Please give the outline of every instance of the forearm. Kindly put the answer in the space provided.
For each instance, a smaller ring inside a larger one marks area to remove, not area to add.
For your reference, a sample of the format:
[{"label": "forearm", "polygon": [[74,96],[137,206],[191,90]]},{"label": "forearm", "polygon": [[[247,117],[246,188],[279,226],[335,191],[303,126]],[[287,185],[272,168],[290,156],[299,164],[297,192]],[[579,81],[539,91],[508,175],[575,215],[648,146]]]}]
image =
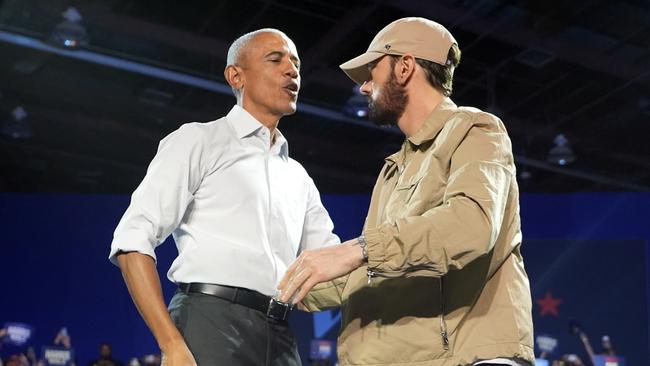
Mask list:
[{"label": "forearm", "polygon": [[129,252],[118,255],[117,259],[130,294],[138,310],[155,337],[162,351],[165,352],[177,344],[184,343],[182,336],[174,324],[168,312],[164,302],[159,276],[156,270],[154,260],[147,255],[136,252]]}]

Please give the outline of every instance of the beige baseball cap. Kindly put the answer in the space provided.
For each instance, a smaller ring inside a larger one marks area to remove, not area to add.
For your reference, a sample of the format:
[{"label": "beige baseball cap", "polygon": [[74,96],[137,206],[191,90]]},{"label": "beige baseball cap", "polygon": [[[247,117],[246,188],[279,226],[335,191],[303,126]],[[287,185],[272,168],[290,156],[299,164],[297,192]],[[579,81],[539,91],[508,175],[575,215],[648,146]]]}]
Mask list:
[{"label": "beige baseball cap", "polygon": [[417,58],[427,60],[442,65],[446,65],[449,49],[456,41],[449,31],[439,23],[420,17],[408,17],[394,21],[382,29],[374,38],[365,53],[340,65],[341,69],[356,83],[361,84],[370,79],[370,74],[367,65],[385,55],[398,55],[411,54]]}]

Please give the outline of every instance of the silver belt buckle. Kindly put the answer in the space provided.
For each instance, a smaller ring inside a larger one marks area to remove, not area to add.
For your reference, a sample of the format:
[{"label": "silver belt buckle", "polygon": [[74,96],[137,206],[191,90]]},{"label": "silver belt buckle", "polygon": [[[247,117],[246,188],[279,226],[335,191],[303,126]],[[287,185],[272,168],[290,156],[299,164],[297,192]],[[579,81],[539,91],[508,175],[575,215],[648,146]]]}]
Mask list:
[{"label": "silver belt buckle", "polygon": [[278,300],[274,298],[270,298],[269,305],[267,309],[266,316],[275,320],[283,321],[287,319],[287,315],[292,308],[290,304]]}]

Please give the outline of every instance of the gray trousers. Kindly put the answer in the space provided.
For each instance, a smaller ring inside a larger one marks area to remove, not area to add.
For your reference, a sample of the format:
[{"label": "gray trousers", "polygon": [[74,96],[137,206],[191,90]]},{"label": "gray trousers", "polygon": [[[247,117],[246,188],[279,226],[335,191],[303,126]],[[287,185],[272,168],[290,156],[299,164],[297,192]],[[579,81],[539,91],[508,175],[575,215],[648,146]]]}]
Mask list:
[{"label": "gray trousers", "polygon": [[172,319],[183,336],[198,365],[203,366],[229,365],[236,366],[302,366],[294,337],[287,323],[267,318],[263,313],[223,299],[208,295],[194,293],[186,294],[177,291],[169,305],[169,311]]}]

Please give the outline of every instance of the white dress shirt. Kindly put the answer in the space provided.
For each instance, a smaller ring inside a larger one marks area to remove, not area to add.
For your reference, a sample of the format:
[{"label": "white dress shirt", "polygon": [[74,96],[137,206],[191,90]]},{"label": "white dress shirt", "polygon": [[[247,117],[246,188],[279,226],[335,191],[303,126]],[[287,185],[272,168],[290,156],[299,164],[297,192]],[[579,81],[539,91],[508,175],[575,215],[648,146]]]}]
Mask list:
[{"label": "white dress shirt", "polygon": [[278,130],[272,147],[268,129],[242,108],[234,106],[226,117],[207,123],[187,123],[162,140],[142,182],[132,195],[131,202],[115,231],[109,258],[116,265],[116,255],[122,251],[136,251],[156,258],[154,250],[172,232],[178,251],[178,256],[173,262],[168,272],[168,278],[175,283],[201,282],[243,287],[271,296],[275,295],[277,283],[301,250],[321,247],[340,243],[339,238],[332,233],[333,223],[321,203],[319,194],[312,180],[302,166],[288,156],[288,143]]}]

